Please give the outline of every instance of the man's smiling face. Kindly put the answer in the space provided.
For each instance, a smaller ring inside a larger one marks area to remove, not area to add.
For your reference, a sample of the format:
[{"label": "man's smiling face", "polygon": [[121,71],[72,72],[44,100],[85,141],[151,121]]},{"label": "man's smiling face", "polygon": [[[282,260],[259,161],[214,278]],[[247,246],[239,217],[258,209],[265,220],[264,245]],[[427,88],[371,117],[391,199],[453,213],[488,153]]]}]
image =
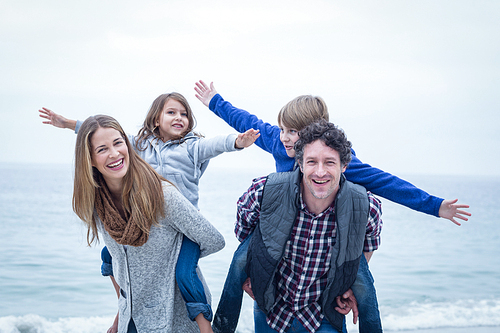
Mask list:
[{"label": "man's smiling face", "polygon": [[[316,140],[304,147],[304,151],[302,161],[300,165],[303,176],[302,182],[304,198],[309,200],[320,201],[324,200],[332,202],[338,192],[341,175],[345,170],[347,166],[342,166],[340,159],[339,153],[335,150],[329,147],[321,140]],[[304,190],[306,186],[309,191]]]}]

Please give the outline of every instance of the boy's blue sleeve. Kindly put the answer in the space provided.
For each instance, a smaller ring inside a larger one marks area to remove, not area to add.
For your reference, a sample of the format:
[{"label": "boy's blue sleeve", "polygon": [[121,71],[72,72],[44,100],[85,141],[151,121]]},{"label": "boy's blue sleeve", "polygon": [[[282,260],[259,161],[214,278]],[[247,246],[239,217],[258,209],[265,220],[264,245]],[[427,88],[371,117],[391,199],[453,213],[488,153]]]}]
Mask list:
[{"label": "boy's blue sleeve", "polygon": [[272,154],[276,162],[276,168],[278,172],[287,171],[292,171],[294,164],[294,159],[288,156],[284,147],[280,140],[280,130],[278,126],[267,123],[246,111],[235,107],[230,103],[226,101],[217,93],[211,100],[209,104],[209,109],[237,131],[242,133],[252,128],[260,131],[260,137],[256,140],[255,144],[267,152]]},{"label": "boy's blue sleeve", "polygon": [[101,274],[104,276],[113,276],[112,262],[112,258],[106,246],[102,248],[101,255],[102,262],[101,269]]},{"label": "boy's blue sleeve", "polygon": [[410,183],[391,174],[361,162],[356,156],[354,150],[352,150],[352,160],[344,174],[349,181],[363,186],[369,191],[377,195],[399,204],[403,205],[414,210],[438,217],[439,217],[439,209],[441,204],[444,199],[433,196],[422,190]]},{"label": "boy's blue sleeve", "polygon": [[264,122],[256,116],[244,110],[236,108],[230,103],[226,101],[217,93],[211,100],[209,104],[209,109],[237,131],[242,133],[252,128],[260,131],[260,137],[256,140],[255,144],[266,151],[272,154],[273,147],[275,142],[279,137],[280,130],[277,126]]}]

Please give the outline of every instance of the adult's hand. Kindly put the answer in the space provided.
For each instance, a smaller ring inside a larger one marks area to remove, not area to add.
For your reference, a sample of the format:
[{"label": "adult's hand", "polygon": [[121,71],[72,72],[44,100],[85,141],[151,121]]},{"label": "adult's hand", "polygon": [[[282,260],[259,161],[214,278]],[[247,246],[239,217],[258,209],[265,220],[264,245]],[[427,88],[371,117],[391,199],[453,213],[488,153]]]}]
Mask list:
[{"label": "adult's hand", "polygon": [[344,315],[347,315],[352,309],[353,313],[353,323],[356,324],[357,322],[358,316],[359,314],[357,306],[357,302],[355,297],[351,289],[348,289],[342,296],[338,296],[336,297],[336,301],[338,306],[334,308],[336,311]]}]

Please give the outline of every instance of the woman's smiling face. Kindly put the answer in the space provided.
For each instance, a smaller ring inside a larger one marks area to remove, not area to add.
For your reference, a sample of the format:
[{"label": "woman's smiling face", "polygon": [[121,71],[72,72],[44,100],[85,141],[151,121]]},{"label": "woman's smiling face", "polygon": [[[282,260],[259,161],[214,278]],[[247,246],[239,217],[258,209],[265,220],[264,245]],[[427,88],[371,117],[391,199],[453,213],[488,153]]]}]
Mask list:
[{"label": "woman's smiling face", "polygon": [[123,178],[127,173],[129,165],[129,154],[127,145],[125,140],[120,133],[120,132],[113,128],[108,128],[99,127],[94,133],[91,138],[91,148],[92,166],[99,170],[109,187],[112,184],[121,186]]}]

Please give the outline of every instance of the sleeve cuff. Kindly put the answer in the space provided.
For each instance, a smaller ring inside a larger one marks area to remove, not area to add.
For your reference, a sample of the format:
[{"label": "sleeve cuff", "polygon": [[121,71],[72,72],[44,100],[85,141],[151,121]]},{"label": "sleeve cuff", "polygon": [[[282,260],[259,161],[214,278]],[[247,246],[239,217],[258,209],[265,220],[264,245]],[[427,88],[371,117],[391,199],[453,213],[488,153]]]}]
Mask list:
[{"label": "sleeve cuff", "polygon": [[75,128],[75,134],[78,134],[78,132],[83,122],[79,120],[77,120]]}]

